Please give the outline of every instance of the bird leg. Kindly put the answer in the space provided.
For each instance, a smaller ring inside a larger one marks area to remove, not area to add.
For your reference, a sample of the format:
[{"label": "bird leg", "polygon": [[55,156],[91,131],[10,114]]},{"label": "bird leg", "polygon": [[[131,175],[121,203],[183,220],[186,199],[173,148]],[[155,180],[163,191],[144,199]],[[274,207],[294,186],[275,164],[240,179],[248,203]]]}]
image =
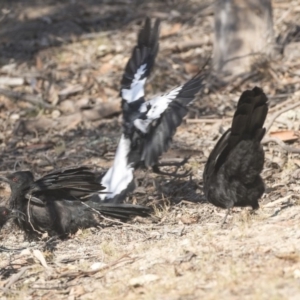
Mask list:
[{"label": "bird leg", "polygon": [[[157,174],[171,176],[179,178],[183,178],[189,176],[191,172],[190,170],[187,171],[181,174],[177,174],[177,172],[179,168],[187,163],[190,157],[190,156],[186,157],[181,161],[179,162],[164,162],[157,164],[153,166],[152,167],[153,172]],[[177,169],[173,172],[169,173],[170,172],[165,172],[161,170],[160,171],[160,167],[164,167],[166,166],[175,166],[176,168]]]},{"label": "bird leg", "polygon": [[221,224],[221,229],[226,222],[228,216],[231,211],[231,208],[228,208],[225,216]]},{"label": "bird leg", "polygon": [[180,167],[187,163],[191,156],[189,156],[185,157],[182,161],[176,162],[171,162],[173,161],[169,162],[167,161],[159,163],[160,164],[156,164],[156,166],[160,167],[171,166],[175,166],[179,168]]}]

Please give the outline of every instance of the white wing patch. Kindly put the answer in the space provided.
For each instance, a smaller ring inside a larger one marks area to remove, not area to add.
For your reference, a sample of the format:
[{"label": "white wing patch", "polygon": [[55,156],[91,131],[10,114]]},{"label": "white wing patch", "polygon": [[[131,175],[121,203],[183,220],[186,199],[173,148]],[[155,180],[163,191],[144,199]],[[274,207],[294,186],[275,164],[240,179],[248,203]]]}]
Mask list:
[{"label": "white wing patch", "polygon": [[149,124],[153,121],[149,119],[142,120],[144,119],[137,119],[135,120],[134,121],[134,126],[139,130],[145,134],[148,132],[149,126]]},{"label": "white wing patch", "polygon": [[138,69],[130,86],[130,89],[122,89],[122,98],[128,102],[129,103],[133,102],[139,99],[144,96],[144,86],[147,78],[141,79],[141,78],[145,73],[147,69],[147,64],[142,64]]},{"label": "white wing patch", "polygon": [[110,199],[119,194],[126,189],[129,184],[133,179],[133,168],[128,163],[128,155],[130,151],[130,147],[131,143],[129,139],[128,139],[122,134],[116,153],[113,165],[107,172],[103,178],[102,177],[101,184],[106,188],[100,192],[109,192],[109,194],[99,194],[101,200],[107,199],[105,198]]},{"label": "white wing patch", "polygon": [[142,104],[140,108],[140,112],[146,112],[149,106],[150,106],[150,108],[146,115],[147,118],[145,120],[139,119],[134,120],[134,124],[136,128],[144,133],[147,133],[149,129],[149,125],[155,120],[159,118],[165,111],[168,107],[171,102],[176,99],[177,96],[181,90],[183,86],[179,86],[168,93],[161,96],[158,96],[154,98],[149,101]]}]

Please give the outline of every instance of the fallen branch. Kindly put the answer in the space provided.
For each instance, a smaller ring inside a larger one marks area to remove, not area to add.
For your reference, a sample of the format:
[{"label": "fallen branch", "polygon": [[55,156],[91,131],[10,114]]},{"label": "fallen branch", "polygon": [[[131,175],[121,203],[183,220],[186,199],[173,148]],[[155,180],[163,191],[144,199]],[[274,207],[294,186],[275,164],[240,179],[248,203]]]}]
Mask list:
[{"label": "fallen branch", "polygon": [[[71,277],[71,280],[76,278],[83,277],[91,276],[101,271],[108,270],[117,265],[123,263],[130,263],[134,262],[137,258],[138,257],[132,258],[127,254],[125,254],[120,257],[120,258],[113,262],[105,266],[95,269],[96,270],[86,271],[82,270],[67,272],[62,273],[57,276],[53,277],[54,278],[66,278],[66,277],[70,279]],[[103,276],[105,275],[104,273]]]},{"label": "fallen branch", "polygon": [[257,72],[255,71],[251,71],[253,72],[248,72],[240,74],[236,76],[231,77],[233,78],[228,79],[227,86],[225,87],[229,87],[229,93],[233,93],[236,90],[245,82],[251,78],[257,75]]},{"label": "fallen branch", "polygon": [[11,276],[11,277],[5,286],[4,290],[3,288],[3,293],[6,293],[11,286],[19,280],[26,271],[30,268],[32,267],[30,266],[26,266],[28,267],[23,267],[18,273]]},{"label": "fallen branch", "polygon": [[27,249],[27,247],[19,248],[6,248],[6,247],[1,245],[0,248],[0,252],[10,252],[14,251],[16,252],[20,252],[25,249]]},{"label": "fallen branch", "polygon": [[28,94],[13,91],[0,88],[0,94],[5,96],[10,99],[19,100],[27,102],[32,104],[38,106],[45,108],[53,108],[53,106],[44,102],[40,97]]},{"label": "fallen branch", "polygon": [[0,77],[0,86],[19,86],[23,85],[25,81],[24,78],[20,77]]},{"label": "fallen branch", "polygon": [[38,233],[39,234],[43,235],[44,234],[40,231],[36,229],[35,228],[31,222],[30,211],[31,196],[30,196],[27,206],[27,207],[28,223],[30,224],[33,230],[34,231]]},{"label": "fallen branch", "polygon": [[[66,132],[75,128],[82,122],[88,121],[90,122],[99,121],[114,115],[120,113],[120,106],[119,102],[116,101],[109,103],[104,102],[97,106],[92,109],[80,110],[74,113],[67,115],[63,115],[59,117],[54,119],[50,117],[43,115],[35,118],[29,119],[20,119],[16,124],[14,130],[14,134],[21,134],[34,133],[37,135],[41,132],[49,131],[54,129],[62,132]],[[109,122],[111,120],[105,120],[105,122]],[[116,122],[113,119],[112,122]]]},{"label": "fallen branch", "polygon": [[164,47],[162,47],[162,51],[182,52],[184,52],[194,48],[202,47],[204,44],[208,44],[202,41],[188,41],[180,44],[177,43],[169,44]]},{"label": "fallen branch", "polygon": [[[288,97],[286,100],[278,104],[277,104],[271,108],[269,109],[269,113],[277,111],[291,102],[294,102],[294,98],[292,97]],[[267,98],[271,99],[274,98],[275,98],[276,95],[273,96]],[[287,94],[285,95],[289,96],[294,94],[289,93],[291,94]]]},{"label": "fallen branch", "polygon": [[[275,121],[278,117],[282,114],[299,106],[300,106],[300,101],[297,102],[292,104],[280,110],[272,116],[271,120],[268,125],[267,127],[266,125],[266,132],[268,132]],[[293,99],[294,101],[294,96]]]},{"label": "fallen branch", "polygon": [[263,144],[267,144],[271,142],[273,142],[279,145],[281,148],[289,153],[300,153],[300,148],[295,148],[287,145],[281,140],[277,138],[273,137],[265,137],[262,141],[261,143]]}]

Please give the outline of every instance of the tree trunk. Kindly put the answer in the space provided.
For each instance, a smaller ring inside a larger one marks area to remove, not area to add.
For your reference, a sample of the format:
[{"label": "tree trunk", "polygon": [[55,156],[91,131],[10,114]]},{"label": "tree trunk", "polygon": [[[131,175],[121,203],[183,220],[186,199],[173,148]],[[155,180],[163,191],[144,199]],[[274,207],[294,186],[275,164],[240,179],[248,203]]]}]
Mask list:
[{"label": "tree trunk", "polygon": [[262,54],[269,55],[273,53],[274,43],[274,38],[272,14],[272,7],[271,0],[216,0],[215,5],[215,27],[214,40],[213,63],[214,70],[224,75],[236,75],[240,73],[249,71],[253,63],[258,56]]}]

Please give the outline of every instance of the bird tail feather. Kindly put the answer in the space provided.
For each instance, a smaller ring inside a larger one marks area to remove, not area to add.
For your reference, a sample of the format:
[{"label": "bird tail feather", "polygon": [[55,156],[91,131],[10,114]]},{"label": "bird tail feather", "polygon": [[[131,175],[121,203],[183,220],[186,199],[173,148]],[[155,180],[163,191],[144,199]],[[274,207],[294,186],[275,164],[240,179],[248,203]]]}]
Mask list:
[{"label": "bird tail feather", "polygon": [[234,147],[242,140],[248,139],[255,140],[259,142],[261,141],[265,133],[265,128],[263,128],[264,123],[268,112],[268,100],[266,96],[260,88],[256,87],[252,90],[248,90],[243,92],[238,102],[237,109],[234,115],[231,128],[230,141],[229,139],[230,148]]},{"label": "bird tail feather", "polygon": [[129,204],[117,203],[105,203],[87,202],[89,203],[85,203],[88,207],[106,216],[122,219],[126,219],[137,216],[145,217],[149,216],[151,212],[151,208],[146,206]]}]

